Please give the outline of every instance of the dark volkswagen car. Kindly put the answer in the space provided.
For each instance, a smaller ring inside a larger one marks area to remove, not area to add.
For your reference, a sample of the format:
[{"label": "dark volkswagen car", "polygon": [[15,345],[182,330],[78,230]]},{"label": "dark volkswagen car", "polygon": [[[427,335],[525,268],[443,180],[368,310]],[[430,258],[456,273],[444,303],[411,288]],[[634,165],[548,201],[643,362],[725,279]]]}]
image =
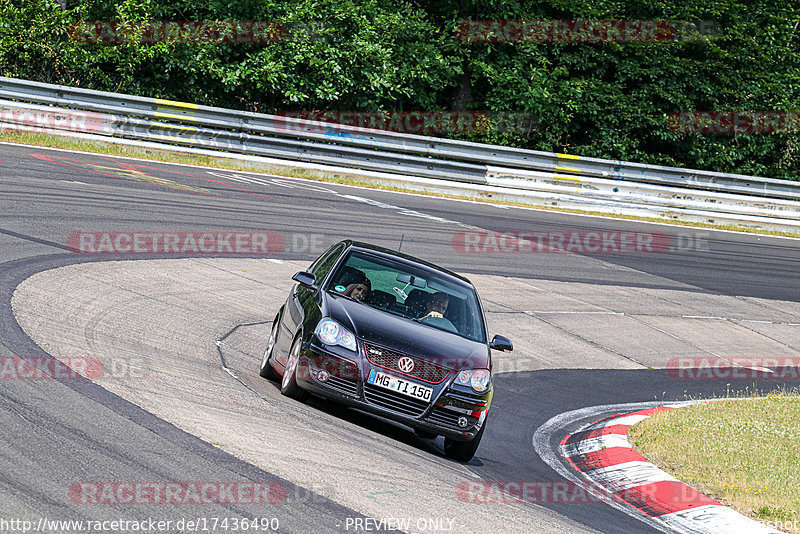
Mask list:
[{"label": "dark volkswagen car", "polygon": [[335,244],[306,270],[292,277],[297,283],[275,318],[260,370],[261,377],[281,380],[281,393],[300,401],[313,394],[409,425],[422,437],[432,438],[441,434],[445,439],[445,453],[454,460],[467,461],[473,457],[482,437],[492,397],[490,349],[512,351],[511,341],[499,335],[488,341],[483,310],[473,285],[464,277],[414,257],[377,246],[348,240]]}]

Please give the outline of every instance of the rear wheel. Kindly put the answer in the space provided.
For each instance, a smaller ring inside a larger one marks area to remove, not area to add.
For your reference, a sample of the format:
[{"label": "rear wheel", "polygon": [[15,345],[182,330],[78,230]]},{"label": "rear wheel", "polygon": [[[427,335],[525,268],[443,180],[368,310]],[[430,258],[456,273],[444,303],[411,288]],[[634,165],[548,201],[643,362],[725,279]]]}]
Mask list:
[{"label": "rear wheel", "polygon": [[302,339],[299,335],[295,340],[291,348],[282,380],[281,387],[281,394],[299,401],[304,401],[308,396],[308,392],[299,387],[296,380],[296,374],[302,343]]},{"label": "rear wheel", "polygon": [[449,438],[445,438],[444,447],[445,454],[451,459],[463,462],[468,462],[473,458],[482,438],[486,423],[484,420],[484,424],[474,438],[470,441],[456,441]]},{"label": "rear wheel", "polygon": [[270,361],[272,356],[277,339],[277,335],[279,326],[279,321],[277,316],[272,329],[267,347],[263,356],[260,371],[259,373],[261,377],[272,380],[276,379],[277,377],[272,366]]}]

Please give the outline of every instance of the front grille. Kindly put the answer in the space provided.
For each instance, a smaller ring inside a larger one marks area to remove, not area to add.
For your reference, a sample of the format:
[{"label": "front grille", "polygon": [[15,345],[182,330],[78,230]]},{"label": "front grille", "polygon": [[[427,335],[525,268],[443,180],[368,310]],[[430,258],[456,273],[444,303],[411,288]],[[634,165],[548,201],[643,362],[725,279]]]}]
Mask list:
[{"label": "front grille", "polygon": [[358,383],[351,379],[344,379],[331,376],[324,384],[329,387],[345,394],[353,396],[358,396]]},{"label": "front grille", "polygon": [[[420,358],[412,357],[402,353],[381,347],[365,343],[366,354],[370,362],[377,366],[399,373],[414,377],[427,382],[435,384],[440,383],[448,377],[450,370],[437,365]],[[414,367],[412,371],[406,373],[399,370],[398,364],[398,360],[405,356],[411,358],[414,363]]]},{"label": "front grille", "polygon": [[[478,422],[478,417],[458,413],[436,405],[427,419],[431,423],[463,431],[468,430],[474,426]],[[468,422],[467,426],[462,427],[457,424],[460,417],[466,417]]]},{"label": "front grille", "polygon": [[411,398],[395,392],[366,383],[364,385],[364,393],[366,401],[370,404],[409,416],[414,417],[418,417],[424,413],[428,406],[429,402]]}]

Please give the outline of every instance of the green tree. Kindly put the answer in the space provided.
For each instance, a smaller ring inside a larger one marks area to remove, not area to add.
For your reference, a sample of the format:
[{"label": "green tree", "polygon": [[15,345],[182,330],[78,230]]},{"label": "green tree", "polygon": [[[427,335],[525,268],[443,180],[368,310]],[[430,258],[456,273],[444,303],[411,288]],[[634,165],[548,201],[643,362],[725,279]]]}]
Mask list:
[{"label": "green tree", "polygon": [[[797,130],[780,133],[696,134],[676,132],[667,126],[672,113],[697,110],[782,111],[797,113],[800,79],[800,5],[763,0],[657,0],[649,2],[613,0],[516,0],[464,0],[429,3],[416,0],[289,0],[283,1],[231,0],[66,0],[65,10],[54,0],[0,0],[0,71],[2,75],[271,113],[298,110],[468,110],[489,112],[489,129],[452,135],[471,140],[615,159],[797,179],[800,151]],[[586,42],[563,40],[504,40],[509,23],[494,25],[500,39],[479,42],[464,37],[463,24],[471,20],[509,21],[520,20],[661,20],[679,31],[676,39],[652,42]],[[84,21],[112,21],[132,32],[150,21],[215,21],[230,34],[230,21],[267,21],[282,32],[271,42],[188,42],[166,39],[151,43],[133,39],[107,44],[82,41],[76,25]],[[507,128],[509,123],[492,119],[515,113],[534,120],[527,128]],[[692,24],[709,23],[713,31],[706,34],[691,33]]]}]

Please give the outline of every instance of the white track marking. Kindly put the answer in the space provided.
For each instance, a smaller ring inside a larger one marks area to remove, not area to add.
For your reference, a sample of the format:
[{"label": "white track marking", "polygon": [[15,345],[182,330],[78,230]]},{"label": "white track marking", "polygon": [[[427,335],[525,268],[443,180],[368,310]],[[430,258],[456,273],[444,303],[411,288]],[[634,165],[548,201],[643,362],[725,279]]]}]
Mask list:
[{"label": "white track marking", "polygon": [[[508,206],[509,209],[520,209],[544,213],[555,213],[577,217],[633,222],[637,224],[663,226],[687,230],[700,228],[705,231],[754,236],[762,239],[779,239],[797,241],[798,237],[780,236],[739,231],[701,227],[696,227],[665,222],[645,221],[634,219],[623,219],[601,215],[577,213],[523,206]],[[226,170],[211,166],[205,166],[182,163],[168,162],[150,159],[105,154],[101,153],[57,148],[4,141],[0,141],[0,145],[16,147],[23,147],[76,154],[81,154],[126,160],[137,161],[205,170],[211,169]],[[435,197],[425,194],[402,191],[394,191],[347,184],[336,184],[345,187],[370,190],[375,190],[398,195],[408,195],[457,202],[488,204],[482,201],[467,199],[456,199],[445,197]],[[308,169],[322,172],[351,173],[357,174],[362,171],[355,169],[317,168],[309,164]],[[129,145],[142,146],[170,150],[181,152],[177,147],[155,143],[148,145],[130,141]],[[313,180],[260,173],[253,171],[241,171],[245,173],[260,176],[271,176],[308,182]],[[217,153],[200,149],[192,149],[185,152],[222,157]],[[96,139],[89,134],[76,134],[72,136],[65,136],[108,142],[103,139]],[[414,178],[421,183],[429,182],[433,184],[442,180]],[[290,165],[298,162],[282,161],[275,161],[276,165]],[[363,176],[372,176],[365,172]],[[238,158],[243,159],[250,161],[250,158]]]},{"label": "white track marking", "polygon": [[[779,533],[778,530],[744,516],[722,505],[709,505],[670,513],[655,517],[649,517],[629,505],[609,500],[609,505],[663,532],[675,532],[691,534],[726,534],[744,532],[759,534]],[[533,437],[534,449],[547,464],[566,479],[576,482],[584,482],[578,473],[564,464],[551,443],[567,435],[566,428],[576,421],[609,413],[626,413],[659,406],[678,408],[701,402],[723,401],[728,399],[710,399],[701,401],[677,402],[653,402],[607,405],[584,408],[557,415],[537,429]],[[585,471],[580,474],[599,485],[609,485],[616,490],[630,488],[661,481],[678,481],[649,462],[633,461]],[[618,446],[620,439],[624,440],[624,447],[631,448],[626,435],[614,434],[593,438],[589,438],[562,446],[563,453],[570,456],[609,448],[602,445],[603,439],[611,446]],[[575,432],[622,424],[626,426],[651,416],[638,414],[631,416],[619,416],[609,420],[584,426]]]}]

